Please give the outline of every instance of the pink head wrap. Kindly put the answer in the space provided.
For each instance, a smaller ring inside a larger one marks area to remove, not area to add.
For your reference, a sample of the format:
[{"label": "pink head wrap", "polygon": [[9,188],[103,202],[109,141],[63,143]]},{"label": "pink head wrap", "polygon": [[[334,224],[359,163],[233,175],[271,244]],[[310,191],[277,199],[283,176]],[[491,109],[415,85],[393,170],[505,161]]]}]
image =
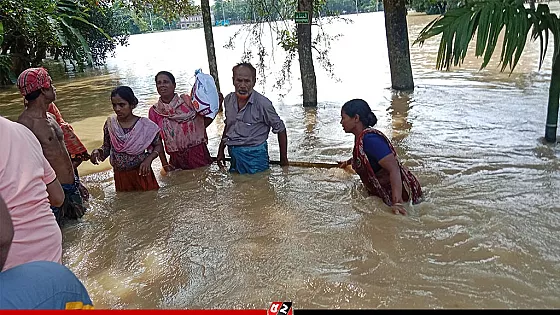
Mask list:
[{"label": "pink head wrap", "polygon": [[46,69],[41,67],[42,68],[30,68],[23,71],[19,76],[17,81],[17,85],[23,97],[29,94],[42,88],[47,89],[51,87],[51,78],[48,73]]}]

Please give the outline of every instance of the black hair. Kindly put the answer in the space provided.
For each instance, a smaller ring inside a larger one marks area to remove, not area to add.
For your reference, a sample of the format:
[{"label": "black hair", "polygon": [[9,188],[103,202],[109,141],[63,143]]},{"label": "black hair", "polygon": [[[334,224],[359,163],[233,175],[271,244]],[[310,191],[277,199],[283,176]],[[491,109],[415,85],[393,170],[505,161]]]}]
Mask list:
[{"label": "black hair", "polygon": [[175,78],[170,72],[166,71],[161,71],[157,73],[155,77],[155,81],[157,82],[157,77],[160,75],[166,75],[171,81],[174,85],[176,82]]},{"label": "black hair", "polygon": [[253,79],[256,80],[256,70],[254,66],[251,63],[247,62],[243,62],[239,63],[232,68],[233,75],[235,75],[235,71],[240,67],[246,67],[250,69],[253,76]]},{"label": "black hair", "polygon": [[130,87],[126,86],[117,86],[111,93],[111,97],[119,96],[125,100],[130,104],[132,108],[135,108],[138,103],[138,99],[135,96],[133,91]]},{"label": "black hair", "polygon": [[37,90],[32,92],[24,96],[27,101],[32,101],[38,98],[41,94],[42,90],[40,89]]},{"label": "black hair", "polygon": [[342,107],[343,112],[350,117],[354,117],[358,115],[360,120],[365,127],[373,127],[377,122],[377,118],[370,108],[367,102],[361,99],[352,99],[344,104]]}]

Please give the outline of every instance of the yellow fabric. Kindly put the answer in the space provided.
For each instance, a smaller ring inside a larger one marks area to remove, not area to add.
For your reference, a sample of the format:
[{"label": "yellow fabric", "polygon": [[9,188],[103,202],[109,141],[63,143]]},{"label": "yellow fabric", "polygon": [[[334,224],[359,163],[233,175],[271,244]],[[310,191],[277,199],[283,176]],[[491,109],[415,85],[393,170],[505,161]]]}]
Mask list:
[{"label": "yellow fabric", "polygon": [[83,302],[79,301],[75,301],[77,302],[67,302],[65,308],[67,310],[92,310],[94,309],[93,305],[89,305],[89,304],[84,305]]}]

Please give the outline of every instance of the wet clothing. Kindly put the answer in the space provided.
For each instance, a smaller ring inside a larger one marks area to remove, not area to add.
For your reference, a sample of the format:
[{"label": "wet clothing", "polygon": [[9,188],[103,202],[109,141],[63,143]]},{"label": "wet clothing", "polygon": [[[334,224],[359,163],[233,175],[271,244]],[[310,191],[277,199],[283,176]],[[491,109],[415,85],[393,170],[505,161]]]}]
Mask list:
[{"label": "wet clothing", "polygon": [[182,149],[178,151],[169,153],[170,158],[169,163],[176,168],[188,170],[189,169],[194,169],[210,165],[213,161],[206,144],[202,142],[201,144],[191,147],[187,149]]},{"label": "wet clothing", "polygon": [[207,147],[208,140],[204,123],[204,116],[198,112],[191,101],[190,96],[184,94],[180,95],[176,94],[170,103],[164,103],[160,98],[157,103],[152,106],[149,111],[149,118],[160,127],[160,134],[165,146],[165,150],[170,156],[170,163],[173,167],[181,169],[191,169],[209,165],[213,162]]},{"label": "wet clothing", "polygon": [[236,94],[232,92],[224,98],[225,114],[225,122],[227,130],[226,136],[227,138],[226,145],[231,146],[258,146],[265,142],[268,138],[271,129],[276,134],[286,129],[284,123],[278,115],[270,100],[256,91],[253,91],[246,104],[240,111],[239,108]]},{"label": "wet clothing", "polygon": [[93,304],[86,289],[79,279],[66,267],[58,263],[46,261],[36,261],[19,265],[0,273],[0,309],[5,310],[40,310],[93,309]]},{"label": "wet clothing", "polygon": [[389,146],[383,137],[374,133],[369,133],[364,135],[363,140],[364,146],[364,150],[374,172],[379,172],[382,168],[379,164],[378,161],[382,159],[389,154],[393,153],[392,152]]},{"label": "wet clothing", "polygon": [[[356,140],[353,152],[352,166],[359,176],[370,195],[375,195],[381,198],[386,205],[392,206],[392,193],[389,172],[382,168],[376,172],[374,171],[366,153],[367,151],[372,152],[383,152],[384,148],[379,150],[368,148],[366,151],[364,137],[369,134],[373,134],[382,137],[396,159],[401,172],[401,178],[403,186],[402,195],[403,201],[408,201],[411,199],[414,204],[419,203],[422,196],[422,192],[420,184],[418,180],[407,167],[401,164],[393,146],[383,133],[373,128],[366,128]],[[376,143],[370,141],[369,143]]]},{"label": "wet clothing", "polygon": [[[145,142],[146,147],[140,154],[131,154],[124,152],[119,152],[113,148],[110,132],[108,125],[108,121],[105,122],[104,129],[104,143],[103,141],[101,160],[104,160],[108,157],[110,157],[110,162],[114,170],[123,171],[137,169],[147,156],[152,152],[147,150],[161,142],[158,132],[150,139],[150,142]],[[140,119],[147,119],[145,118],[141,118],[130,128],[121,128],[124,134],[126,134],[132,131]]]},{"label": "wet clothing", "polygon": [[153,147],[161,143],[159,132],[159,127],[147,118],[143,117],[138,118],[132,127],[128,128],[122,128],[114,115],[108,118],[104,126],[104,143],[102,147],[102,151],[101,160],[105,160],[110,155],[110,162],[113,167],[116,192],[127,191],[135,191],[158,190],[159,186],[152,169],[147,177],[139,175],[139,169],[140,165],[152,152]]},{"label": "wet clothing", "polygon": [[242,174],[252,174],[269,169],[269,159],[267,141],[257,146],[228,146],[229,154],[231,159],[229,172],[236,172]]},{"label": "wet clothing", "polygon": [[85,214],[86,210],[83,204],[82,194],[80,190],[81,185],[78,177],[75,174],[75,182],[72,184],[61,184],[65,196],[63,205],[61,207],[57,207],[51,206],[51,208],[58,224],[61,225],[67,219],[71,220],[75,220],[81,218]]},{"label": "wet clothing", "polygon": [[152,170],[148,176],[139,175],[139,168],[128,170],[124,171],[114,170],[114,175],[115,185],[116,191],[120,192],[131,191],[142,191],[157,190],[159,189],[159,185]]}]

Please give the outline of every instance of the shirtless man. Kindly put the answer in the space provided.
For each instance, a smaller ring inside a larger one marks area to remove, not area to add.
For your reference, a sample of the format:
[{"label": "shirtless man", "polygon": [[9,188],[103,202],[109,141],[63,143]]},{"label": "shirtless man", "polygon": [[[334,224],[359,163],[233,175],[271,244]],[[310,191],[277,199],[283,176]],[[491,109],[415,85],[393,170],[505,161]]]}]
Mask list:
[{"label": "shirtless man", "polygon": [[44,155],[55,172],[58,179],[62,185],[65,195],[64,204],[60,208],[52,206],[53,212],[60,225],[63,219],[77,219],[83,216],[85,210],[82,199],[79,192],[79,183],[74,172],[73,165],[64,143],[64,135],[54,116],[47,112],[49,104],[56,99],[56,90],[48,73],[45,68],[29,68],[21,73],[18,78],[17,84],[20,91],[27,101],[27,106],[23,112],[18,118],[18,122],[24,125],[30,129],[40,142]]}]

